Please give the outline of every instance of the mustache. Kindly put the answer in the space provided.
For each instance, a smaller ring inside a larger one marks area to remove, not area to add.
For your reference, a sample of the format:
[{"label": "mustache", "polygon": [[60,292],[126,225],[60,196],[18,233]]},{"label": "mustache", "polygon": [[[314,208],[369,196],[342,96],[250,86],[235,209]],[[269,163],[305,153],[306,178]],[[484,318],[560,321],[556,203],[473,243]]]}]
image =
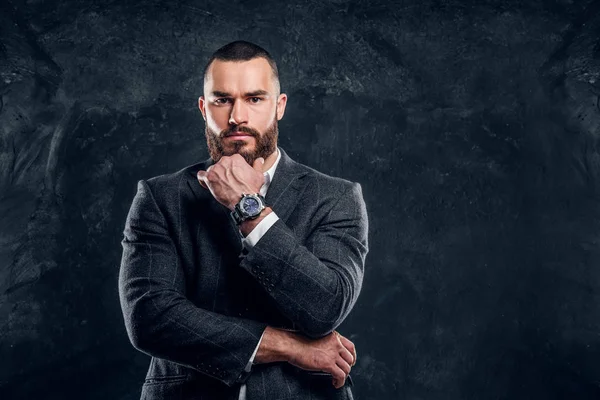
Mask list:
[{"label": "mustache", "polygon": [[241,132],[255,137],[255,138],[260,136],[258,132],[255,130],[251,128],[247,127],[234,126],[224,131],[221,136],[223,137],[234,136],[237,132]]}]

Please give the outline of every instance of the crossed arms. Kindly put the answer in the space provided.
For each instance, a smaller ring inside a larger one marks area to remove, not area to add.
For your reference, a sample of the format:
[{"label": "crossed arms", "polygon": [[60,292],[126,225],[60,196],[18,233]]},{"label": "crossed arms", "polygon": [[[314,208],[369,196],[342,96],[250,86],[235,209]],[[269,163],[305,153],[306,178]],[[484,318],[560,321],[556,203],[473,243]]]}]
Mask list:
[{"label": "crossed arms", "polygon": [[[165,219],[156,202],[148,183],[142,180],[138,182],[138,190],[128,214],[122,242],[123,252],[119,277],[119,292],[126,328],[132,344],[139,350],[153,356],[166,359],[210,375],[230,386],[244,381],[248,377],[245,367],[268,324],[262,322],[219,314],[196,306],[185,297],[185,279],[176,249]],[[309,338],[319,338],[329,334],[341,323],[353,307],[361,288],[367,250],[368,222],[360,185],[353,182],[333,203],[325,216],[302,245],[294,233],[282,220],[278,220],[258,241],[240,263],[240,267],[246,269],[274,300],[283,314],[297,325],[300,331]]]}]

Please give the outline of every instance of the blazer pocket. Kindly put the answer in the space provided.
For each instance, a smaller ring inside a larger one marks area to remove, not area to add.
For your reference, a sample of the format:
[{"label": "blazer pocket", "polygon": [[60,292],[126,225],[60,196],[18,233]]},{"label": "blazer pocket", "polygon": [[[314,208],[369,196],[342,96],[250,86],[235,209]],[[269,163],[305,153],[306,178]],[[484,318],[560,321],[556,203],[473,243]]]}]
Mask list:
[{"label": "blazer pocket", "polygon": [[177,376],[171,375],[173,376],[159,376],[146,379],[142,387],[140,400],[172,399],[184,399],[193,398],[190,390],[188,377],[179,375]]},{"label": "blazer pocket", "polygon": [[170,375],[168,376],[158,376],[150,377],[145,379],[144,385],[153,385],[160,384],[175,383],[187,381],[188,377],[187,375]]}]

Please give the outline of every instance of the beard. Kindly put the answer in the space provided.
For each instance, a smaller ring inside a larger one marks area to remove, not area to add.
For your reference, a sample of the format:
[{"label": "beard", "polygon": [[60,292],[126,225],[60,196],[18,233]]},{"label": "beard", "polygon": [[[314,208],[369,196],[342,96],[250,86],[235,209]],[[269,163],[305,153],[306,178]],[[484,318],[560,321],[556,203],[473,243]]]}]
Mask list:
[{"label": "beard", "polygon": [[[278,122],[276,116],[271,124],[262,135],[256,130],[250,127],[234,125],[224,130],[219,134],[206,126],[205,131],[209,153],[215,164],[224,156],[230,156],[234,154],[239,154],[245,159],[248,164],[252,166],[255,160],[261,156],[264,160],[275,151],[277,146],[278,130]],[[254,137],[255,146],[252,150],[247,140],[230,140],[228,145],[224,145],[224,138],[235,131],[241,131]]]}]

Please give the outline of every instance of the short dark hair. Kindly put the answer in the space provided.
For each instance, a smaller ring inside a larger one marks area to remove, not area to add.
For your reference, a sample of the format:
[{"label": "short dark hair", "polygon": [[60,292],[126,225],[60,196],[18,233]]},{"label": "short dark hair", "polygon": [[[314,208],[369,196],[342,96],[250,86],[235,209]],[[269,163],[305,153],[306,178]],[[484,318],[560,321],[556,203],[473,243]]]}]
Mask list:
[{"label": "short dark hair", "polygon": [[214,52],[208,61],[204,69],[203,80],[204,82],[206,79],[207,71],[214,60],[227,61],[248,61],[255,58],[265,58],[271,67],[277,86],[279,86],[279,77],[277,65],[269,53],[263,48],[250,42],[239,40],[226,44]]}]

